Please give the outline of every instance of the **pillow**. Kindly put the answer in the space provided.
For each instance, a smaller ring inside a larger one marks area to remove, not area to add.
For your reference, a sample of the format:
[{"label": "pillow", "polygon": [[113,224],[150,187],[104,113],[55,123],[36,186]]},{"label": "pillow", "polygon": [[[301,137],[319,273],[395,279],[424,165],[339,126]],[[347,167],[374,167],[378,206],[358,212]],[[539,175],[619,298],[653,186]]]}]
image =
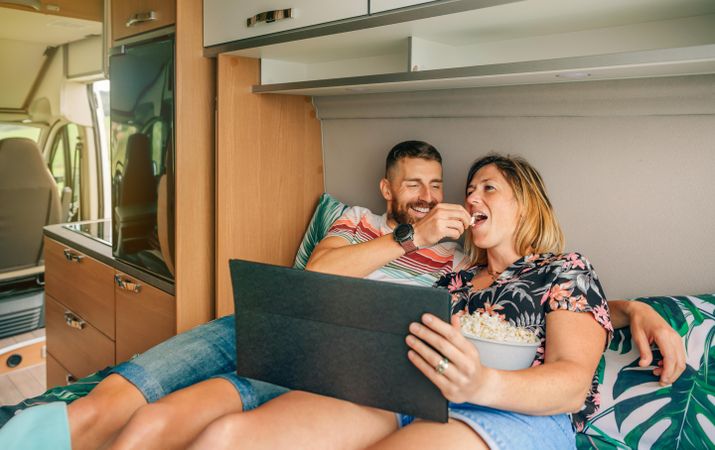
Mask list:
[{"label": "pillow", "polygon": [[318,204],[300,245],[297,253],[293,267],[303,270],[314,248],[323,238],[327,233],[330,227],[344,212],[349,207],[326,193],[323,193],[320,198]]},{"label": "pillow", "polygon": [[[639,354],[631,341],[630,328],[617,329],[599,368],[601,381],[600,392],[601,407],[597,414],[586,424],[583,434],[577,436],[579,448],[613,449],[618,448],[673,448],[690,449],[715,448],[715,341],[715,295],[654,297],[636,299],[653,307],[682,337],[686,350],[686,370],[672,386],[661,387],[652,373],[653,366],[642,368],[638,366]],[[658,351],[654,351],[655,362],[662,358]]]},{"label": "pillow", "polygon": [[0,430],[0,448],[10,449],[41,450],[50,448],[60,450],[71,450],[70,431],[68,420],[66,403],[57,401],[27,409],[12,417]]}]

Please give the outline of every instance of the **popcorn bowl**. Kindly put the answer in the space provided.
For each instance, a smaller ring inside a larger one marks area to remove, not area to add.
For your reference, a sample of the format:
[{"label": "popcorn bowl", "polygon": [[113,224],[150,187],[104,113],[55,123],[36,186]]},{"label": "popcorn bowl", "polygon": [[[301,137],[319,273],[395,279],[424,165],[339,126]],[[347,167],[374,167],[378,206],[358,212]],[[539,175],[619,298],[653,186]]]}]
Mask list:
[{"label": "popcorn bowl", "polygon": [[491,368],[503,370],[518,370],[527,368],[531,366],[535,358],[539,343],[521,343],[497,341],[478,337],[463,332],[464,336],[476,347],[479,353],[481,362],[484,365]]}]

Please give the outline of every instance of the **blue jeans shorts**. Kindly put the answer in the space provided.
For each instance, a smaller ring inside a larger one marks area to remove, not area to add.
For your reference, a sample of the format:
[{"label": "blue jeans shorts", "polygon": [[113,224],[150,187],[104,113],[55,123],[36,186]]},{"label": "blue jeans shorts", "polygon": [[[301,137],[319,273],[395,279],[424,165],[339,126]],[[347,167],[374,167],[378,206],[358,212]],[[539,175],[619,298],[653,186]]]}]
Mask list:
[{"label": "blue jeans shorts", "polygon": [[[491,450],[557,450],[576,449],[575,433],[568,415],[564,414],[549,416],[534,416],[494,409],[467,403],[458,404],[449,403],[449,417],[463,422],[475,431],[481,437]],[[400,427],[407,426],[415,420],[413,416],[398,414],[397,419]]]},{"label": "blue jeans shorts", "polygon": [[289,390],[285,388],[257,380],[241,377],[236,374],[236,350],[235,319],[233,315],[220,318],[175,336],[115,367],[111,372],[122,376],[139,389],[149,403],[154,402],[175,391],[212,378],[222,378],[232,383],[240,395],[244,411],[251,410]]}]

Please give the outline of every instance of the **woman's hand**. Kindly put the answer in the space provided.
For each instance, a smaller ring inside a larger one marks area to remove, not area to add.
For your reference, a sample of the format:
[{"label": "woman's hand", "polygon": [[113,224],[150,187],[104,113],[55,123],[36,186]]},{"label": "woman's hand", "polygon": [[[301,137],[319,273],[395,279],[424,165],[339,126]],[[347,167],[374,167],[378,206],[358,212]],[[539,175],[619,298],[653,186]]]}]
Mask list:
[{"label": "woman's hand", "polygon": [[[480,396],[479,387],[488,384],[481,381],[492,374],[493,370],[481,364],[477,349],[463,336],[460,330],[459,320],[458,316],[452,316],[451,325],[430,314],[424,314],[422,318],[422,324],[412,323],[409,328],[411,334],[406,337],[407,344],[411,349],[408,353],[408,357],[415,366],[436,385],[448,400],[457,403],[469,402],[478,403]],[[439,364],[444,358],[448,359],[446,363]]]},{"label": "woman's hand", "polygon": [[663,359],[653,371],[654,376],[660,376],[660,385],[668,385],[673,383],[683,372],[685,368],[685,352],[684,345],[680,336],[655,310],[648,305],[635,301],[630,301],[626,313],[630,321],[632,339],[640,354],[639,366],[645,367],[651,364],[653,359],[651,344],[655,343],[660,350]]}]

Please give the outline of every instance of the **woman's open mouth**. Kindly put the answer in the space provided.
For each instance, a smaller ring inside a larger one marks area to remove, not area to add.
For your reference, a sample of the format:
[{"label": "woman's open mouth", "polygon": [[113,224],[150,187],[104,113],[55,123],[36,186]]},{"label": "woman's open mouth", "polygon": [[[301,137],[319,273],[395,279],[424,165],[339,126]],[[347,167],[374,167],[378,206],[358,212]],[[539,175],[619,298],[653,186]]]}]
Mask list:
[{"label": "woman's open mouth", "polygon": [[479,212],[477,212],[472,215],[471,220],[470,226],[475,227],[477,227],[483,223],[489,218],[486,214]]}]

